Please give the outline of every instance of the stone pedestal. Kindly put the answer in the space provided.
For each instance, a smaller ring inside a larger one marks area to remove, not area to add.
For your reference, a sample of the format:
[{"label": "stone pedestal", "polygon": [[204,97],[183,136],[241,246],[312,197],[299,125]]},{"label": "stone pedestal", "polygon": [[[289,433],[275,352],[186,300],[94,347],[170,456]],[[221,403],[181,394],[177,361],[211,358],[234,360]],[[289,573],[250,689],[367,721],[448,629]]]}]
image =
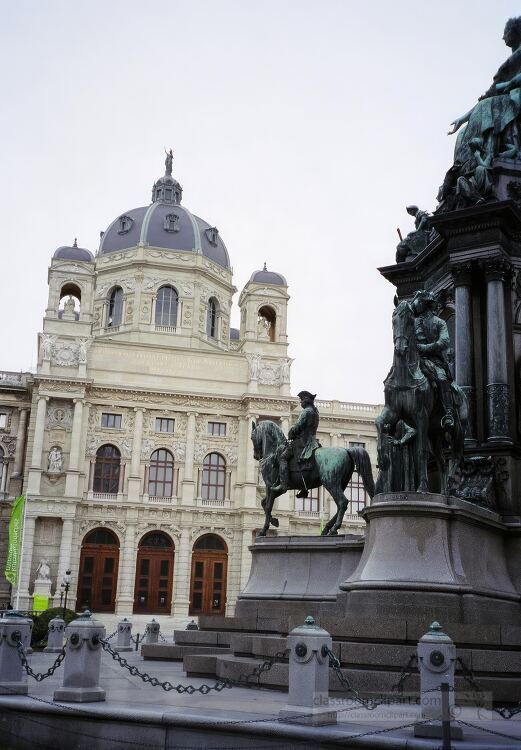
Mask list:
[{"label": "stone pedestal", "polygon": [[91,613],[87,611],[67,626],[66,633],[68,637],[62,687],[54,692],[54,701],[79,702],[96,702],[105,700],[105,692],[99,684],[101,661],[101,648],[100,639],[105,637],[106,631],[102,623],[93,619]]},{"label": "stone pedestal", "polygon": [[511,578],[505,551],[505,540],[509,530],[501,521],[498,514],[459,499],[430,493],[391,493],[376,496],[370,507],[363,509],[362,514],[368,524],[366,544],[357,568],[339,587],[348,593],[347,609],[380,618],[396,618],[406,614],[419,620],[437,613],[440,620],[450,622],[521,625],[519,605],[521,597]]},{"label": "stone pedestal", "polygon": [[49,579],[37,579],[34,584],[33,599],[33,609],[38,610],[38,606],[35,606],[36,603],[35,598],[39,596],[46,598],[49,604],[51,598],[51,593],[52,581]]}]

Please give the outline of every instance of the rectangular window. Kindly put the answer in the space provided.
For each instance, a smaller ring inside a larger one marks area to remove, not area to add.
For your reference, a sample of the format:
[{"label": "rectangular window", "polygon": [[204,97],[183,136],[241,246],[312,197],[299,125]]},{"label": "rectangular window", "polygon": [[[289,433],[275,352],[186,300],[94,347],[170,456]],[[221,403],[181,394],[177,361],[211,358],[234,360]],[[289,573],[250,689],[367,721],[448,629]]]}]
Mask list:
[{"label": "rectangular window", "polygon": [[0,429],[5,429],[7,424],[7,414],[4,413],[0,413]]},{"label": "rectangular window", "polygon": [[353,448],[351,447],[356,447],[365,448],[365,442],[349,441],[349,443],[348,447]]},{"label": "rectangular window", "polygon": [[155,421],[155,431],[165,433],[173,433],[175,426],[175,419],[171,418],[157,417]]},{"label": "rectangular window", "polygon": [[347,509],[348,514],[356,515],[357,513],[365,507],[367,501],[367,497],[361,477],[357,472],[353,472],[351,480],[347,486],[345,493],[349,501],[348,510]]},{"label": "rectangular window", "polygon": [[121,429],[122,423],[122,414],[102,413],[101,418],[101,426],[109,428]]},{"label": "rectangular window", "polygon": [[215,436],[226,436],[226,423],[218,422],[208,422],[208,434]]},{"label": "rectangular window", "polygon": [[308,498],[299,498],[295,496],[295,507],[296,511],[305,512],[309,512],[318,513],[320,509],[319,492],[321,488],[316,488],[309,490]]}]

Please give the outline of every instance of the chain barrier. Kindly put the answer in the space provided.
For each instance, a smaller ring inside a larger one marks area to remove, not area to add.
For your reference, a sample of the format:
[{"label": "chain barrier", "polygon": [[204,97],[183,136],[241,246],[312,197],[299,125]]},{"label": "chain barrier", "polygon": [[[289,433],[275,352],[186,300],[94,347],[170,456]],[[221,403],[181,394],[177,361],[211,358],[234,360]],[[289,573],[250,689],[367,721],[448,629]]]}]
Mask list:
[{"label": "chain barrier", "polygon": [[[471,687],[476,699],[476,705],[482,708],[485,704],[485,698],[484,691],[475,678],[473,671],[465,663],[461,657],[457,657],[456,661],[459,665],[461,669],[463,678]],[[502,719],[509,720],[521,713],[521,702],[519,702],[515,705],[511,706],[492,706],[491,710],[498,714]]]},{"label": "chain barrier", "polygon": [[[340,661],[330,649],[326,649],[329,657],[329,665],[335,673],[340,683],[345,690],[353,695],[353,699],[369,711],[375,710],[379,706],[388,702],[387,698],[374,699],[372,698],[365,699],[361,697],[360,692],[352,686],[347,677],[343,674]],[[391,692],[397,692],[402,693],[405,681],[413,674],[413,670],[417,664],[417,659],[416,654],[411,654],[407,663],[402,669],[399,679],[391,688]]]},{"label": "chain barrier", "polygon": [[[216,680],[214,685],[203,684],[199,687],[180,684],[174,685],[169,681],[162,681],[146,672],[141,672],[136,665],[131,664],[118,652],[113,649],[106,639],[100,639],[101,648],[113,658],[121,667],[125,669],[133,676],[137,676],[145,683],[155,687],[160,687],[167,692],[174,691],[180,694],[185,693],[191,695],[198,692],[205,695],[213,691],[218,692],[235,687],[258,687],[262,673],[268,672],[278,660],[287,656],[289,649],[279,653],[255,667],[250,673],[239,675],[238,679],[223,678]],[[251,678],[257,678],[257,683],[249,682]]]},{"label": "chain barrier", "polygon": [[159,632],[159,636],[163,642],[167,643],[167,637],[166,639],[160,630]]},{"label": "chain barrier", "polygon": [[115,630],[115,631],[108,636],[106,636],[106,640],[109,641],[115,636],[117,635],[118,631],[118,629]]},{"label": "chain barrier", "polygon": [[520,741],[520,736],[514,736],[495,730],[487,728],[483,726],[477,725],[470,722],[459,719],[454,719],[458,724],[484,732],[504,738],[514,740],[518,742]]},{"label": "chain barrier", "polygon": [[21,640],[16,641],[17,652],[21,662],[22,666],[25,670],[28,676],[32,677],[38,682],[39,682],[53,675],[62,663],[66,654],[66,642],[52,665],[46,672],[42,673],[34,672],[30,666]]}]

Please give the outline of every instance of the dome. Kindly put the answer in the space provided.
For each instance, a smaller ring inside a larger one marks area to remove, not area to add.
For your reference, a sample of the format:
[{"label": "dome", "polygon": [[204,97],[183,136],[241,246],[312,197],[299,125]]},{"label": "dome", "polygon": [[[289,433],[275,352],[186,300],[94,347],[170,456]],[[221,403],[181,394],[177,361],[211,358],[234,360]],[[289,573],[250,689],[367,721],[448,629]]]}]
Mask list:
[{"label": "dome", "polygon": [[77,247],[76,238],[72,246],[61,246],[53,253],[53,259],[70,260],[93,263],[94,261],[94,257],[90,251],[84,248]]},{"label": "dome", "polygon": [[152,204],[132,209],[118,216],[109,226],[102,236],[99,253],[103,255],[124,250],[142,243],[149,246],[164,249],[200,253],[223,268],[230,270],[230,260],[226,247],[219,234],[218,229],[193,214],[180,204],[182,193],[181,185],[173,178],[167,169],[167,173],[156,181],[152,189]]},{"label": "dome", "polygon": [[287,287],[287,281],[283,275],[272,271],[268,271],[265,262],[263,269],[253,273],[250,278],[250,282],[262,284],[285,286]]}]

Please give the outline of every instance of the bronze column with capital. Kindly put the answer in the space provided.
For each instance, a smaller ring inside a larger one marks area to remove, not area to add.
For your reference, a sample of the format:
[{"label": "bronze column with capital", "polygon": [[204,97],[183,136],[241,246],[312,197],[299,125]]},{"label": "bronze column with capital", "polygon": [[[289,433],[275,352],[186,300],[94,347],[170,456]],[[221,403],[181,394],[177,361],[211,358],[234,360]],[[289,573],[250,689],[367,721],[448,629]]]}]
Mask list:
[{"label": "bronze column with capital", "polygon": [[456,311],[455,330],[455,381],[461,388],[467,398],[469,414],[465,442],[475,443],[477,438],[476,425],[476,408],[474,348],[473,332],[472,295],[472,263],[468,261],[451,264],[451,269],[455,291],[455,307]]},{"label": "bronze column with capital", "polygon": [[507,328],[505,297],[505,282],[511,278],[512,272],[511,263],[502,255],[482,261],[482,266],[485,273],[487,291],[486,295],[487,303],[487,384],[486,388],[487,406],[487,442],[511,442],[510,416],[511,406],[511,397],[508,379],[508,361]]}]

